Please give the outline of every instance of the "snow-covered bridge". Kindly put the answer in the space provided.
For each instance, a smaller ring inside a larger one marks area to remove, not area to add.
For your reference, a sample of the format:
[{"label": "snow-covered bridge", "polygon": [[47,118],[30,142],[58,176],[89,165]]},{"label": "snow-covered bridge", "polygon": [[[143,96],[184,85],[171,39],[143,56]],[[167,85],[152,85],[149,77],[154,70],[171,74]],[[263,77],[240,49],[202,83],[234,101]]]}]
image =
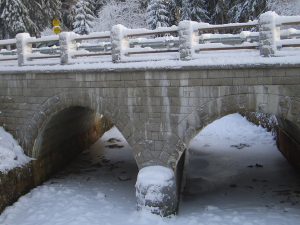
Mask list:
[{"label": "snow-covered bridge", "polygon": [[[78,35],[72,32],[64,32],[58,35],[35,38],[26,33],[18,34],[15,39],[4,40],[0,40],[0,65],[15,65],[24,66],[46,64],[60,64],[64,65],[84,62],[104,64],[110,61],[114,63],[168,60],[185,61],[216,57],[223,58],[229,55],[239,57],[240,52],[247,53],[254,58],[258,55],[265,57],[290,57],[295,55],[295,48],[300,47],[300,31],[296,29],[300,24],[300,16],[279,16],[273,12],[268,12],[261,15],[259,20],[242,23],[237,23],[221,25],[212,25],[205,23],[200,23],[189,21],[181,21],[178,26],[164,27],[155,30],[139,29],[129,29],[121,25],[113,26],[111,31],[103,32],[97,32],[86,35]],[[259,63],[263,63],[268,62],[268,59],[260,59]],[[251,61],[252,64],[258,61]],[[228,54],[224,56],[224,52]]]},{"label": "snow-covered bridge", "polygon": [[[12,193],[1,200],[1,208],[29,188],[41,183],[79,152],[96,141],[111,122],[119,129],[133,148],[133,154],[140,169],[150,166],[158,165],[173,169],[175,175],[172,179],[180,180],[185,150],[191,139],[206,125],[225,115],[236,112],[261,112],[275,115],[279,120],[280,133],[278,142],[281,150],[295,166],[300,167],[300,64],[289,64],[283,56],[280,62],[268,58],[266,62],[258,64],[253,61],[244,64],[206,65],[191,60],[192,64],[181,64],[176,61],[162,61],[156,66],[148,66],[144,64],[129,63],[110,68],[111,64],[107,63],[105,67],[94,67],[90,65],[46,66],[1,67],[0,76],[0,125],[13,134],[20,143],[27,155],[36,159],[20,171],[17,186],[12,183],[7,184]],[[157,202],[139,201],[149,205],[153,204],[161,208],[166,215],[176,209],[176,197],[171,201],[164,198]],[[266,34],[268,42],[263,42],[265,47],[260,50],[262,55],[276,55],[277,51],[270,40],[276,36]],[[172,196],[176,191],[176,184],[170,189],[162,189],[163,194]],[[189,51],[181,51],[180,57],[189,58],[195,56]],[[27,62],[26,57],[32,57],[23,52],[20,66]],[[285,42],[296,46],[300,45],[297,38]],[[292,30],[292,37],[298,37],[298,31]],[[117,61],[123,57],[122,50],[115,55],[121,54],[121,58],[113,58]],[[286,23],[293,24],[292,18],[288,17]],[[267,18],[277,18],[272,14],[267,14]],[[230,36],[231,41],[237,37]],[[64,55],[63,60],[70,58]],[[181,185],[177,181],[177,189]],[[294,48],[293,54],[298,54]],[[254,56],[259,59],[264,57]]]},{"label": "snow-covered bridge", "polygon": [[[296,143],[300,143],[300,113],[300,66],[277,66],[223,67],[200,68],[160,69],[145,70],[137,69],[128,69],[111,71],[99,70],[91,70],[56,72],[33,71],[29,72],[1,72],[0,92],[1,110],[0,119],[1,125],[11,132],[20,143],[28,155],[37,159],[29,166],[34,175],[28,175],[28,181],[37,184],[75,155],[79,151],[88,146],[99,137],[102,129],[101,121],[102,115],[116,125],[134,149],[133,153],[140,168],[152,165],[161,165],[172,168],[176,172],[178,163],[191,139],[205,126],[216,119],[227,114],[242,111],[249,111],[269,113],[277,116],[284,135],[288,136]],[[289,149],[287,157],[299,164],[299,147]]]}]

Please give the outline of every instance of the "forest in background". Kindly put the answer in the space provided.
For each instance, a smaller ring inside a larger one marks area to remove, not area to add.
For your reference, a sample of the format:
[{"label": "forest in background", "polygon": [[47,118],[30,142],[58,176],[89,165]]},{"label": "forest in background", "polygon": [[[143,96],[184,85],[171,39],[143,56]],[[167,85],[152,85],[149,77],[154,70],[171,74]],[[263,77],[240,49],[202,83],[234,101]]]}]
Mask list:
[{"label": "forest in background", "polygon": [[147,27],[151,29],[168,26],[176,25],[182,20],[191,20],[201,22],[207,22],[213,24],[221,24],[233,22],[243,22],[255,19],[262,13],[276,7],[280,4],[291,5],[291,0],[188,0],[33,0],[0,0],[0,38],[5,39],[13,37],[18,33],[23,32],[28,32],[33,36],[40,36],[41,32],[52,27],[51,23],[54,18],[60,19],[64,31],[73,31],[79,34],[87,34],[93,31],[97,31],[110,30],[111,26],[118,24],[122,24],[130,28]]}]

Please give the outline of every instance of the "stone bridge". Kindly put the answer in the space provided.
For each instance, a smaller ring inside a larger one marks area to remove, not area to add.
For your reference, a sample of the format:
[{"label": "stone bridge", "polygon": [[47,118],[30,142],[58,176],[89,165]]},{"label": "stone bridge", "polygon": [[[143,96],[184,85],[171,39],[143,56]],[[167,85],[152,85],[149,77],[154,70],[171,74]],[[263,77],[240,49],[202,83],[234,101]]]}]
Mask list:
[{"label": "stone bridge", "polygon": [[2,208],[13,201],[22,194],[45,180],[79,152],[93,143],[112,123],[119,129],[133,149],[133,154],[140,169],[148,166],[157,165],[171,168],[175,172],[175,176],[179,181],[184,152],[190,141],[201,129],[218,118],[234,112],[260,112],[276,115],[281,132],[278,142],[285,155],[296,167],[300,167],[300,149],[298,144],[300,140],[300,66],[253,66],[234,67],[185,67],[178,69],[153,69],[149,70],[139,69],[132,69],[69,71],[54,72],[37,70],[33,71],[6,72],[0,71],[0,124],[18,140],[27,155],[36,159],[23,169],[17,169],[23,175],[3,186],[11,191],[10,196],[1,193]]}]

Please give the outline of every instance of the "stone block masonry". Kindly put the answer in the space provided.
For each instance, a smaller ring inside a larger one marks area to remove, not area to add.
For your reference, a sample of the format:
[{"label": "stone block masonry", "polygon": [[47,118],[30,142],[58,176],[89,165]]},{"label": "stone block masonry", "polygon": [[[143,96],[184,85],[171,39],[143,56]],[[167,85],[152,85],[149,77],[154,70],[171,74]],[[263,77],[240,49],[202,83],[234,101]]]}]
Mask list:
[{"label": "stone block masonry", "polygon": [[[163,166],[171,169],[177,174],[176,169],[179,161],[190,141],[202,128],[216,119],[231,113],[247,111],[267,113],[277,116],[282,122],[284,131],[298,143],[300,143],[300,113],[299,109],[300,95],[300,66],[284,66],[270,67],[259,65],[244,67],[187,67],[166,70],[162,69],[145,70],[131,69],[110,71],[100,70],[95,70],[60,72],[0,72],[0,125],[13,134],[28,155],[42,160],[39,169],[40,173],[49,174],[54,172],[57,167],[50,158],[57,158],[62,162],[73,157],[77,151],[68,151],[75,146],[81,146],[80,150],[94,141],[99,135],[96,124],[99,118],[107,118],[118,128],[133,148],[133,154],[140,169],[149,166]],[[64,149],[60,152],[56,152],[51,149]]]}]

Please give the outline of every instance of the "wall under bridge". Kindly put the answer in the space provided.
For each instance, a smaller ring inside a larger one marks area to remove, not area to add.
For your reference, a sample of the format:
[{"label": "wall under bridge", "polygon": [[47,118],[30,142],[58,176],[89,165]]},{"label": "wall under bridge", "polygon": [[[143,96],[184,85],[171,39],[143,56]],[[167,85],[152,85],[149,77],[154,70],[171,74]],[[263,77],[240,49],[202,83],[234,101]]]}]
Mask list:
[{"label": "wall under bridge", "polygon": [[[36,70],[32,71],[0,72],[0,124],[17,139],[27,155],[36,159],[31,165],[27,165],[28,174],[34,182],[12,194],[13,198],[3,202],[2,208],[30,187],[39,184],[79,152],[90,145],[113,123],[119,129],[133,149],[133,154],[140,169],[149,166],[158,165],[170,168],[180,174],[176,169],[179,161],[190,141],[201,129],[218,118],[234,112],[261,112],[276,115],[282,132],[280,145],[287,158],[291,160],[295,167],[300,168],[300,66],[258,66],[228,67],[186,67],[174,69],[154,69],[150,70],[132,69],[69,71],[54,72]],[[5,194],[1,193],[2,199],[6,199]],[[286,149],[290,144],[294,147]]]}]

